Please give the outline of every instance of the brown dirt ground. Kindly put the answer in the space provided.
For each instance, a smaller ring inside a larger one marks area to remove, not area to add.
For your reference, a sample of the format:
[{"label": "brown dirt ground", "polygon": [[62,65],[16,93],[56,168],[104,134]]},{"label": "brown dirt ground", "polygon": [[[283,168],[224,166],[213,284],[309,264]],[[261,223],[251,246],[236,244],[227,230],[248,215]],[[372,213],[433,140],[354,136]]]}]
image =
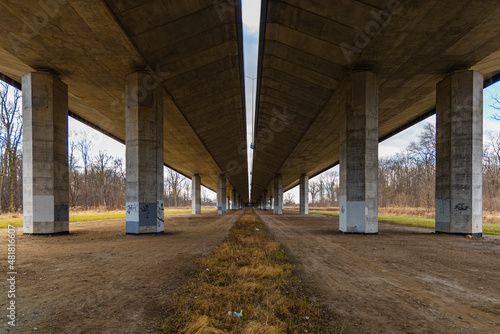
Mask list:
[{"label": "brown dirt ground", "polygon": [[[145,235],[139,236],[125,235],[125,219],[70,223],[70,235],[50,236],[22,236],[22,228],[17,229],[17,286],[16,301],[18,318],[16,328],[7,325],[6,311],[1,311],[0,333],[21,333],[32,332],[35,327],[38,333],[138,333],[157,332],[173,294],[179,291],[194,272],[198,270],[198,261],[205,256],[225,238],[230,228],[241,215],[241,210],[220,218],[215,212],[205,213],[201,216],[183,215],[167,215],[165,223],[167,233],[160,235]],[[0,263],[4,265],[2,277],[6,277],[7,229],[0,229]],[[7,310],[7,285],[2,284],[4,291],[0,291],[0,310]]]},{"label": "brown dirt ground", "polygon": [[313,298],[336,312],[345,323],[345,330],[354,333],[500,333],[500,236],[488,236],[477,238],[436,234],[428,229],[380,223],[378,236],[343,235],[338,232],[338,217],[316,215],[302,216],[287,211],[283,216],[275,216],[268,212],[258,211],[259,215],[272,234],[282,245],[296,267],[296,272]]},{"label": "brown dirt ground", "polygon": [[[274,237],[281,242],[312,298],[338,313],[349,333],[500,333],[500,238],[492,236],[478,239],[433,234],[429,229],[381,224],[379,236],[340,235],[338,231],[338,218],[317,215],[303,216],[288,212],[278,217],[266,212],[258,212]],[[10,332],[21,333],[31,332],[36,327],[39,333],[155,333],[174,293],[178,292],[198,267],[197,262],[221,242],[239,216],[240,212],[221,217],[212,212],[197,217],[185,214],[167,216],[166,225],[167,234],[162,235],[126,236],[124,219],[71,223],[71,234],[53,237],[39,236],[23,236],[19,229],[17,239],[17,300],[18,327]],[[0,263],[6,264],[6,229],[0,231]],[[8,332],[5,315],[1,315],[0,333]],[[5,293],[0,291],[0,309],[5,310],[7,300]]]}]

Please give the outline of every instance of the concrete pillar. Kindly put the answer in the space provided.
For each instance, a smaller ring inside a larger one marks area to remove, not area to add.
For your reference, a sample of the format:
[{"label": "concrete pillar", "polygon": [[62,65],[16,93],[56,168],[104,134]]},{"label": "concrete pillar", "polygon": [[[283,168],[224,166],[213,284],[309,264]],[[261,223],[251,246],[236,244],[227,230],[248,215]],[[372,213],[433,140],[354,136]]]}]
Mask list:
[{"label": "concrete pillar", "polygon": [[218,214],[225,214],[227,213],[226,192],[226,178],[224,175],[220,175],[218,181],[217,203],[218,209]]},{"label": "concrete pillar", "polygon": [[274,179],[274,199],[275,197],[274,204],[274,214],[281,215],[283,212],[283,197],[282,180],[282,176],[280,175],[276,175]]},{"label": "concrete pillar", "polygon": [[234,210],[238,209],[237,208],[237,198],[236,191],[233,189],[231,193],[232,195],[232,200],[231,198],[232,204],[231,209]]},{"label": "concrete pillar", "polygon": [[478,236],[482,236],[482,178],[483,98],[483,76],[480,72],[462,70],[449,75],[437,85],[437,159],[436,182],[436,232],[441,233],[460,234]]},{"label": "concrete pillar", "polygon": [[23,130],[23,234],[53,234],[69,232],[69,187],[68,152],[68,123],[67,119],[68,109],[68,87],[56,77],[46,72],[33,72],[22,76]]},{"label": "concrete pillar", "polygon": [[146,72],[136,72],[127,76],[126,98],[127,96],[125,117],[126,124],[126,234],[151,234],[164,232],[163,172],[163,92],[161,88],[152,89],[153,76]]},{"label": "concrete pillar", "polygon": [[263,194],[263,210],[267,210],[268,200],[269,202],[268,196],[268,192],[266,189]]},{"label": "concrete pillar", "polygon": [[197,174],[192,177],[192,214],[201,214],[201,177]]},{"label": "concrete pillar", "polygon": [[309,179],[307,175],[302,175],[300,178],[300,188],[299,193],[300,191],[300,196],[299,213],[302,214],[309,214],[308,200],[309,198],[309,190],[308,182],[309,184]]},{"label": "concrete pillar", "polygon": [[270,210],[274,210],[274,197],[272,196],[269,197],[269,202]]},{"label": "concrete pillar", "polygon": [[375,74],[365,71],[359,71],[351,74],[342,85],[340,96],[340,113],[341,117],[340,140],[340,232],[345,233],[378,234],[378,229],[378,105],[378,89]]}]

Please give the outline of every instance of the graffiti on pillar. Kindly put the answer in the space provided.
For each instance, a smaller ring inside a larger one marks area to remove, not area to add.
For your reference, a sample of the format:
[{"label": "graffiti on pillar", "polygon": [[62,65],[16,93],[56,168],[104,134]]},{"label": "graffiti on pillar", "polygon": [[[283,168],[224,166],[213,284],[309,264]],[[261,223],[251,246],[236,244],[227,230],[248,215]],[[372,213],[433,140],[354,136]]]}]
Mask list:
[{"label": "graffiti on pillar", "polygon": [[158,227],[161,227],[164,222],[164,205],[163,201],[158,201],[157,210],[157,223]]},{"label": "graffiti on pillar", "polygon": [[469,205],[468,207],[465,203],[458,203],[455,207],[454,209],[457,211],[459,211],[461,213],[468,210],[469,209]]},{"label": "graffiti on pillar", "polygon": [[128,204],[126,208],[126,213],[130,215],[131,213],[135,213],[138,212],[138,204],[136,203],[132,204]]},{"label": "graffiti on pillar", "polygon": [[345,213],[345,209],[344,204],[341,209],[341,212],[344,213]]}]

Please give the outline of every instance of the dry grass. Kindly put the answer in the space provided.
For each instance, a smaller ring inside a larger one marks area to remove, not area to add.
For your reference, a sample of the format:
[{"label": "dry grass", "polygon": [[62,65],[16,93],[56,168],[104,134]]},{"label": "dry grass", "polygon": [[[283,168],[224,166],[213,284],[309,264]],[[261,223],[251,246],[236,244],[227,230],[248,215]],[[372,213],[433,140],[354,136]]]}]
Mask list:
[{"label": "dry grass", "polygon": [[[177,295],[169,317],[162,326],[165,333],[293,333],[317,332],[335,333],[339,331],[332,325],[334,316],[308,300],[299,290],[299,282],[293,275],[293,268],[288,262],[279,244],[268,237],[264,227],[252,211],[247,210],[240,221],[232,228],[228,237],[210,256],[202,260],[200,271],[183,292]],[[241,318],[227,312],[242,312]]]}]

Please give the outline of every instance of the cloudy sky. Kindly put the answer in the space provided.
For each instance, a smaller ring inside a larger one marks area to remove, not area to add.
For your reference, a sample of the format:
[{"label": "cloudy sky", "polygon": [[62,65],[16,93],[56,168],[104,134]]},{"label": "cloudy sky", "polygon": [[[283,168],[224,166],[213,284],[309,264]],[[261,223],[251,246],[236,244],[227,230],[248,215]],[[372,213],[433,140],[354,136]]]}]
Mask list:
[{"label": "cloudy sky", "polygon": [[[250,146],[252,135],[253,109],[252,111],[256,81],[249,78],[255,78],[257,74],[258,46],[259,34],[260,10],[260,0],[242,0],[243,22],[244,28],[243,32],[245,72],[246,80],[246,102],[248,133],[248,145]],[[115,156],[125,158],[125,146],[93,130],[70,118],[69,125],[70,132],[85,132],[88,137],[92,140],[93,148],[92,154],[97,154],[100,150],[105,151]],[[435,115],[387,140],[379,145],[379,156],[384,157],[395,154],[406,148],[412,140],[415,140],[423,128],[425,123],[428,122],[435,124]],[[500,122],[496,122],[490,119],[495,112],[494,108],[489,107],[492,103],[492,96],[500,95],[500,84],[498,84],[491,86],[484,91],[484,142],[487,146],[487,135],[491,130],[500,130]],[[298,199],[298,187],[290,190],[295,196],[296,202]],[[252,151],[249,149],[249,160],[251,164]],[[215,197],[215,193],[211,193],[211,197]],[[339,170],[337,165],[333,170]]]}]

